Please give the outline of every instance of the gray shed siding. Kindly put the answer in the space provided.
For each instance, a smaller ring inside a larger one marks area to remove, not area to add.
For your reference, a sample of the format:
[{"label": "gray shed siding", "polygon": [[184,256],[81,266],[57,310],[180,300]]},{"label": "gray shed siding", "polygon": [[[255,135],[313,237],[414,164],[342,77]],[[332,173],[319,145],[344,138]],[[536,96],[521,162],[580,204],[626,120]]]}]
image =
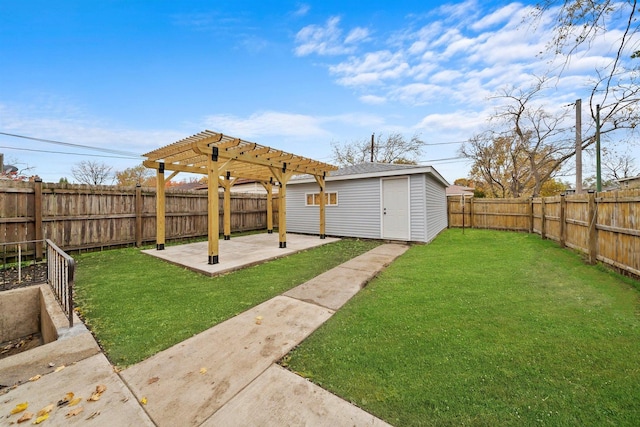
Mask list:
[{"label": "gray shed siding", "polygon": [[426,241],[426,212],[425,199],[423,196],[425,193],[425,174],[410,175],[410,241]]},{"label": "gray shed siding", "polygon": [[[326,181],[326,192],[338,192],[338,206],[326,206],[326,235],[343,236],[378,239],[382,238],[381,210],[382,182],[384,178],[373,177],[369,178]],[[429,242],[447,226],[445,187],[429,174],[422,173],[397,176],[393,178],[409,177],[410,231],[410,241]],[[293,184],[287,185],[287,230],[294,233],[319,234],[319,206],[305,206],[307,193],[316,193],[320,190],[316,183],[307,183]]]},{"label": "gray shed siding", "polygon": [[443,230],[447,227],[447,212],[445,188],[430,177],[426,177],[425,185],[426,189],[426,202],[427,228],[426,241],[428,242],[432,240]]},{"label": "gray shed siding", "polygon": [[[326,235],[344,236],[379,239],[381,227],[380,220],[380,179],[375,177],[370,179],[326,182],[326,192],[338,192],[338,206],[326,206]],[[318,184],[308,183],[287,186],[287,230],[293,232],[315,234],[319,234],[319,206],[305,206],[306,194],[319,192]]]}]

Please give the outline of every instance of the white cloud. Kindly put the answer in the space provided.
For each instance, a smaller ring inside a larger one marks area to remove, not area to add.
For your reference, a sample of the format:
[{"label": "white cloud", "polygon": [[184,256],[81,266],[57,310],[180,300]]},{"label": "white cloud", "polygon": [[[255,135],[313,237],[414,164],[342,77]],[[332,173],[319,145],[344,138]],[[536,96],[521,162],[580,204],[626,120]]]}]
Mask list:
[{"label": "white cloud", "polygon": [[431,131],[437,130],[438,132],[449,131],[453,131],[457,132],[464,131],[469,135],[486,125],[486,120],[491,111],[460,110],[449,113],[436,113],[425,116],[415,127],[420,130]]},{"label": "white cloud", "polygon": [[511,3],[501,8],[490,14],[485,16],[470,26],[473,30],[484,30],[491,27],[506,21],[510,22],[515,15],[522,9],[522,5],[518,3]]},{"label": "white cloud", "polygon": [[319,55],[337,55],[348,54],[354,52],[356,47],[356,43],[366,40],[369,36],[369,32],[366,28],[358,27],[351,30],[347,36],[343,38],[343,31],[339,28],[340,18],[335,16],[328,19],[324,26],[310,25],[303,28],[296,34],[295,41],[297,45],[294,52],[298,56],[305,56],[315,53]]},{"label": "white cloud", "polygon": [[328,132],[321,127],[321,121],[312,116],[274,111],[266,111],[252,114],[248,117],[240,117],[232,115],[214,115],[206,117],[204,120],[205,125],[213,130],[222,131],[231,135],[235,135],[250,139],[266,136],[308,137],[327,136]]},{"label": "white cloud", "polygon": [[409,104],[418,105],[423,105],[435,102],[442,97],[450,93],[450,90],[443,86],[430,84],[418,83],[411,83],[403,86],[392,91],[391,95],[393,99]]},{"label": "white cloud", "polygon": [[2,149],[8,159],[16,159],[21,163],[33,168],[29,173],[37,174],[47,182],[56,182],[62,177],[72,178],[70,169],[82,160],[91,160],[102,162],[111,167],[113,172],[139,165],[143,159],[143,154],[186,137],[184,131],[165,129],[139,129],[125,127],[93,117],[68,101],[45,96],[46,101],[29,106],[0,104],[0,129],[7,133],[99,148],[107,148],[134,154],[130,159],[118,155],[79,147],[72,147],[46,142],[0,135],[0,145],[13,148]]},{"label": "white cloud", "polygon": [[345,44],[350,44],[360,42],[368,39],[370,34],[368,29],[361,27],[357,27],[349,32],[348,36],[344,39]]},{"label": "white cloud", "polygon": [[373,105],[381,105],[387,102],[387,99],[384,97],[373,95],[364,95],[359,98],[362,103]]},{"label": "white cloud", "polygon": [[[393,102],[417,106],[429,106],[450,110],[466,104],[486,105],[490,96],[505,86],[526,86],[537,76],[541,76],[560,64],[541,57],[540,53],[545,52],[549,41],[553,22],[548,16],[544,16],[534,25],[523,24],[532,12],[532,7],[515,1],[498,9],[486,11],[486,6],[474,0],[461,3],[444,5],[425,17],[430,21],[421,27],[411,28],[417,20],[391,34],[373,35],[365,31],[356,39],[365,38],[383,49],[358,52],[352,51],[348,58],[328,64],[328,70],[338,84],[361,92],[356,96],[365,105],[389,105]],[[565,71],[578,75],[592,74],[595,67],[607,59],[606,44],[599,40],[586,55],[574,58],[570,64],[565,64]],[[334,40],[343,41],[336,17],[324,26],[321,40],[332,39],[327,35],[335,33]],[[613,30],[608,35],[609,39],[620,36]],[[324,51],[329,48],[315,47],[316,51]],[[578,91],[577,85],[572,85],[570,91]],[[340,42],[341,51],[345,52],[345,44]]]},{"label": "white cloud", "polygon": [[379,84],[386,80],[399,78],[409,70],[409,66],[405,60],[401,52],[395,53],[388,51],[378,51],[365,54],[362,58],[352,57],[347,61],[329,68],[331,73],[339,76],[338,82],[346,86],[374,85]]},{"label": "white cloud", "polygon": [[432,75],[430,79],[432,83],[440,84],[451,83],[457,81],[463,77],[463,73],[457,70],[452,70],[443,70]]},{"label": "white cloud", "polygon": [[[49,104],[28,108],[18,105],[0,105],[0,128],[7,132],[22,135],[90,146],[100,148],[107,148],[135,153],[140,155],[157,147],[171,143],[185,136],[177,131],[152,129],[146,130],[130,129],[89,116],[80,109],[64,101],[56,101],[52,99]],[[34,142],[40,148],[53,147],[49,144]]]},{"label": "white cloud", "polygon": [[311,8],[309,4],[300,3],[297,8],[292,14],[297,17],[302,17],[307,15]]}]

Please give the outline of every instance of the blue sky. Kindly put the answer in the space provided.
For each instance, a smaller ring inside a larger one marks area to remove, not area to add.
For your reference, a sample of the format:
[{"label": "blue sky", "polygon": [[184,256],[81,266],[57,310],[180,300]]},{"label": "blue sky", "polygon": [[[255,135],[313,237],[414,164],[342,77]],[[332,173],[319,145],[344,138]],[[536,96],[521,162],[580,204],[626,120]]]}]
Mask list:
[{"label": "blue sky", "polygon": [[[141,154],[196,133],[208,129],[316,159],[331,162],[331,143],[368,139],[372,132],[385,135],[398,131],[409,138],[417,132],[427,144],[420,161],[433,166],[450,182],[467,175],[470,163],[456,158],[460,143],[487,126],[487,119],[496,107],[489,97],[505,85],[525,85],[535,75],[541,75],[551,67],[547,59],[536,57],[548,41],[549,23],[544,21],[535,29],[521,22],[531,12],[527,3],[467,1],[463,2],[395,1],[340,2],[336,1],[278,2],[250,1],[104,1],[68,0],[62,1],[0,0],[0,132],[22,135]],[[71,167],[83,160],[104,161],[118,171],[139,164],[141,158],[91,157],[109,154],[0,135],[0,150],[7,160],[29,164],[44,180],[57,182],[61,176],[71,179]],[[589,95],[583,84],[593,75],[594,64],[612,54],[610,41],[604,40],[569,65],[547,102],[557,108]],[[15,148],[83,154],[77,155],[23,151]]]}]

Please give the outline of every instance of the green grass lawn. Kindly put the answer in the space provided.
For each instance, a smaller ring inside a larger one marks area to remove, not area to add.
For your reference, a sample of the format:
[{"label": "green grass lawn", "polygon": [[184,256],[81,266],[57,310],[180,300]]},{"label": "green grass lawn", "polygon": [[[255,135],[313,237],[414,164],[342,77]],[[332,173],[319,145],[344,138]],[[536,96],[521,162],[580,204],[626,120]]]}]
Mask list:
[{"label": "green grass lawn", "polygon": [[414,246],[375,279],[284,360],[283,364],[331,391],[396,426],[523,425],[640,426],[640,284],[599,267],[584,265],[579,255],[535,235],[479,230],[446,230],[430,245]]},{"label": "green grass lawn", "polygon": [[187,338],[275,296],[378,245],[377,242],[346,239],[301,252],[290,256],[213,278],[202,275],[141,253],[139,249],[129,248],[77,255],[76,306],[112,363],[124,367],[138,362]]}]

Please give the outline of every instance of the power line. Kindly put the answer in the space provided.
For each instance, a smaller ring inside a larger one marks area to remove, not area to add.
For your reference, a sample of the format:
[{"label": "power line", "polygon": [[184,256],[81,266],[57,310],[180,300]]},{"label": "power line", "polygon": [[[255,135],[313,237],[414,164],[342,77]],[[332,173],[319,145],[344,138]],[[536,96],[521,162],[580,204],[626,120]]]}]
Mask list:
[{"label": "power line", "polygon": [[25,148],[21,148],[6,146],[0,146],[0,149],[6,149],[23,151],[34,152],[46,153],[53,154],[63,154],[70,155],[85,156],[105,158],[134,159],[140,156],[123,156],[107,155],[91,154],[81,153],[65,152],[46,150],[31,149]]},{"label": "power line", "polygon": [[429,162],[433,163],[435,162],[454,161],[463,161],[468,159],[465,157],[449,157],[451,158],[434,159],[426,160],[422,160],[422,162]]},{"label": "power line", "polygon": [[452,141],[450,142],[446,142],[430,143],[426,143],[423,145],[428,146],[447,145],[454,144],[463,144],[469,141]]},{"label": "power line", "polygon": [[[96,147],[81,144],[77,144],[59,141],[52,140],[33,137],[3,132],[0,132],[0,135],[31,140],[35,141],[48,143],[52,144],[92,150],[123,156],[134,157],[142,157],[138,154],[120,150],[115,150],[106,148]],[[59,153],[62,154],[67,154],[65,153]]]}]

